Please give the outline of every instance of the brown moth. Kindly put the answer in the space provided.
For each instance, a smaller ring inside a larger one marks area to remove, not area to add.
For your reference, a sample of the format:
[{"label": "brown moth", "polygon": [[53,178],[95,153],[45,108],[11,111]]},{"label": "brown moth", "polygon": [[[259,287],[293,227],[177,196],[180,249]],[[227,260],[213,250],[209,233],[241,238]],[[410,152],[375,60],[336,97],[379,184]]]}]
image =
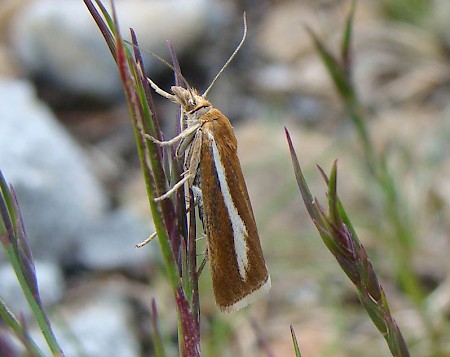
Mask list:
[{"label": "brown moth", "polygon": [[182,107],[182,132],[172,140],[162,142],[150,137],[153,142],[163,146],[172,145],[178,142],[177,155],[185,158],[185,168],[184,177],[165,194],[155,199],[159,201],[168,197],[185,183],[193,190],[200,209],[207,241],[207,255],[209,260],[216,303],[221,311],[226,312],[236,311],[253,302],[270,289],[271,281],[265,262],[248,193],[237,154],[237,142],[230,120],[206,99],[206,95],[214,83],[239,50],[245,39],[247,29],[244,17],[244,35],[240,44],[202,96],[194,90],[175,86],[171,88],[172,94],[165,92],[149,79],[150,83],[157,93]]}]

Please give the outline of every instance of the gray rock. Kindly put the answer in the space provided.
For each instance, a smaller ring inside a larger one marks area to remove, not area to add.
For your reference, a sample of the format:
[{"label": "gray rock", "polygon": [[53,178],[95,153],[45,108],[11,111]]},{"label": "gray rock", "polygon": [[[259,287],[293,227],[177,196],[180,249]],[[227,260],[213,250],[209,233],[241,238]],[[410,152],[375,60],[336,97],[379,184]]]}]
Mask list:
[{"label": "gray rock", "polygon": [[51,112],[36,98],[33,89],[26,81],[0,81],[0,167],[7,181],[12,184],[17,194],[30,244],[35,258],[41,259],[60,260],[73,253],[72,248],[76,246],[81,227],[89,226],[103,215],[106,204],[106,197],[102,188],[90,169],[90,164],[85,154],[53,116]]},{"label": "gray rock", "polygon": [[149,223],[147,228],[132,212],[124,210],[117,210],[103,217],[81,237],[77,260],[85,266],[95,270],[124,269],[131,269],[137,267],[149,259],[149,253],[155,252],[153,244],[148,244],[145,248],[139,249],[134,248],[136,244],[146,239],[154,230]]},{"label": "gray rock", "polygon": [[[66,357],[91,356],[101,357],[120,356],[132,357],[139,356],[139,345],[133,331],[130,327],[131,311],[125,300],[120,298],[111,291],[90,299],[85,299],[81,305],[68,311],[63,312],[59,320],[63,320],[64,324],[53,323],[53,328],[58,342],[63,350]],[[30,334],[44,352],[49,350],[42,338],[40,331],[34,330]],[[51,355],[49,351],[47,355]]]},{"label": "gray rock", "polygon": [[[63,276],[58,266],[49,262],[36,261],[35,263],[37,282],[38,282],[41,299],[44,306],[49,306],[58,302],[63,295],[65,285]],[[13,312],[17,316],[22,313],[26,316],[32,313],[31,311],[20,286],[15,273],[11,265],[7,264],[0,265],[0,289],[1,295],[7,305]]]},{"label": "gray rock", "polygon": [[[32,2],[14,19],[14,24],[11,32],[13,36],[12,41],[26,72],[46,78],[60,88],[72,93],[89,94],[107,100],[117,96],[122,92],[116,68],[108,48],[93,19],[82,1],[43,0]],[[178,54],[181,54],[208,31],[208,27],[214,19],[225,18],[226,12],[214,1],[201,0],[151,1],[128,0],[115,2],[123,37],[129,38],[128,28],[133,27],[137,33],[141,48],[164,56],[167,52],[166,40],[170,40],[176,48]],[[215,31],[221,22],[214,23]],[[155,61],[152,57],[148,61]],[[106,0],[105,5],[110,6]],[[210,14],[221,14],[216,16]]]}]

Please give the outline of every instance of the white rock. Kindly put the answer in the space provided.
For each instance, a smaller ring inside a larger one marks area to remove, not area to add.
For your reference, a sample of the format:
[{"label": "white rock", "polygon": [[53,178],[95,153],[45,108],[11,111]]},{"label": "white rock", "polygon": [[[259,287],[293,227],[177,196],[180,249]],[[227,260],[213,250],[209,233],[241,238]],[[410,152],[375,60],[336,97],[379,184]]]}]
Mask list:
[{"label": "white rock", "polygon": [[[36,274],[41,300],[44,306],[49,306],[58,302],[63,295],[65,284],[63,276],[58,266],[52,263],[40,261],[36,261],[35,264]],[[16,275],[11,265],[7,264],[0,265],[0,290],[2,298],[17,317],[22,313],[26,315],[30,315],[31,311],[17,279]]]},{"label": "white rock", "polygon": [[[130,328],[131,311],[123,299],[118,298],[117,295],[113,297],[113,293],[109,292],[95,298],[87,299],[78,308],[63,314],[59,319],[64,321],[64,326],[54,321],[52,325],[58,342],[63,350],[66,357],[77,357],[81,355],[101,357],[119,356],[130,357],[139,356],[139,347],[136,336],[133,333],[133,328]],[[48,349],[39,331],[33,330],[31,335],[44,352]]]},{"label": "white rock", "polygon": [[0,168],[7,181],[13,185],[17,195],[25,223],[25,227],[35,258],[60,260],[71,255],[73,248],[77,243],[81,228],[88,226],[103,214],[106,204],[105,193],[90,168],[90,163],[82,150],[56,120],[48,108],[37,99],[32,88],[26,81],[0,81]]},{"label": "white rock", "polygon": [[156,240],[153,244],[148,244],[145,248],[139,249],[135,249],[135,244],[139,243],[147,238],[154,230],[149,223],[147,229],[141,220],[138,219],[132,212],[124,210],[118,210],[103,217],[81,237],[77,260],[83,265],[91,269],[98,270],[133,268],[137,267],[149,259],[150,253],[156,252],[154,248],[158,248]]},{"label": "white rock", "polygon": [[[122,92],[115,64],[104,40],[92,17],[83,2],[78,0],[44,0],[32,2],[15,18],[12,32],[14,45],[26,71],[30,74],[48,79],[61,88],[73,93],[90,94],[108,100]],[[215,2],[204,0],[180,0],[162,1],[116,0],[115,4],[122,34],[125,38],[129,38],[129,27],[135,28],[141,48],[161,55],[167,54],[167,40],[171,41],[179,54],[187,49],[207,31],[208,23],[224,13]],[[109,6],[109,1],[104,1],[105,5]]]}]

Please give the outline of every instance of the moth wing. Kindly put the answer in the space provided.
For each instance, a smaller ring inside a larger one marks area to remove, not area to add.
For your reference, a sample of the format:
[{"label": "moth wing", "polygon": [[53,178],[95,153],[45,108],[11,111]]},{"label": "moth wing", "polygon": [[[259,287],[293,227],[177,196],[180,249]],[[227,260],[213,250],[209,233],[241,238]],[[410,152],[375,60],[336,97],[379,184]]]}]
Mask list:
[{"label": "moth wing", "polygon": [[238,157],[236,140],[229,120],[217,110],[213,109],[204,116],[205,123],[202,127],[202,144],[200,165],[201,185],[203,196],[204,222],[208,245],[208,257],[210,264],[215,298],[220,309],[227,312],[236,311],[257,299],[261,295],[267,292],[270,287],[270,278],[265,264],[252,208]]}]

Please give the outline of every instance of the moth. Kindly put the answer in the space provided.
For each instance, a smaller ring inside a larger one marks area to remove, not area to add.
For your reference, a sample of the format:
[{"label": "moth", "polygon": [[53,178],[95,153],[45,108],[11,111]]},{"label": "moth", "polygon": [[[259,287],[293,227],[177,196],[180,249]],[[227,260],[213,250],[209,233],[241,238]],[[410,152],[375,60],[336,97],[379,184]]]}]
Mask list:
[{"label": "moth", "polygon": [[186,183],[194,193],[200,209],[207,242],[207,256],[209,261],[215,299],[220,310],[224,312],[234,312],[253,302],[270,290],[271,280],[265,263],[252,207],[237,153],[237,142],[230,120],[206,99],[206,95],[222,72],[237,53],[245,40],[247,29],[244,16],[244,35],[239,45],[202,96],[193,89],[176,86],[171,87],[172,93],[165,92],[149,79],[150,84],[158,94],[181,106],[182,112],[182,132],[169,141],[159,141],[154,138],[149,139],[161,146],[178,144],[176,152],[178,157],[184,156],[185,176],[165,194],[155,199],[157,201],[167,198]]}]

